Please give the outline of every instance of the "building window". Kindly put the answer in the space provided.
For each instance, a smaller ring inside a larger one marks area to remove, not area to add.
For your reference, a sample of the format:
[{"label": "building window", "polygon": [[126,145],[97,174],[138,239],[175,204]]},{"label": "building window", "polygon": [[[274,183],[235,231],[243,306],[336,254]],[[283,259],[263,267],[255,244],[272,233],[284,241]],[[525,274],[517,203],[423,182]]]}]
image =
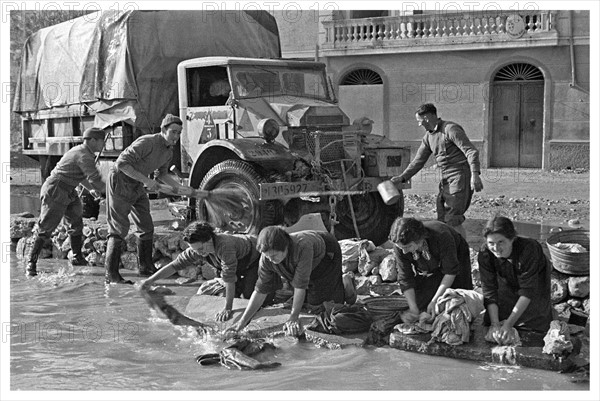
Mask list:
[{"label": "building window", "polygon": [[530,64],[524,63],[518,63],[514,64],[511,64],[504,67],[497,72],[494,78],[494,81],[539,81],[544,79],[542,72],[536,67]]},{"label": "building window", "polygon": [[369,69],[358,69],[350,72],[345,75],[341,81],[339,85],[378,85],[383,84],[383,80],[379,74]]}]

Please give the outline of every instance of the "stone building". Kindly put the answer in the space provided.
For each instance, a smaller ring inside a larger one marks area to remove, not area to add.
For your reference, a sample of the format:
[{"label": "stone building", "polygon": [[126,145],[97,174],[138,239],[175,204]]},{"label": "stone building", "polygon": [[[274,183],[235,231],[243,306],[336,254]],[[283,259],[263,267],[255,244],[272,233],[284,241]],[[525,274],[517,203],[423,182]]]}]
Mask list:
[{"label": "stone building", "polygon": [[434,11],[356,10],[313,11],[289,9],[273,12],[278,21],[284,57],[320,60],[326,64],[341,105],[352,119],[366,115],[375,121],[374,132],[411,145],[415,151],[424,132],[415,123],[414,111],[419,104],[429,102],[436,104],[440,117],[460,123],[480,152],[483,167],[541,168],[546,169],[589,168],[590,120],[590,12],[565,10],[475,11],[438,10]]}]

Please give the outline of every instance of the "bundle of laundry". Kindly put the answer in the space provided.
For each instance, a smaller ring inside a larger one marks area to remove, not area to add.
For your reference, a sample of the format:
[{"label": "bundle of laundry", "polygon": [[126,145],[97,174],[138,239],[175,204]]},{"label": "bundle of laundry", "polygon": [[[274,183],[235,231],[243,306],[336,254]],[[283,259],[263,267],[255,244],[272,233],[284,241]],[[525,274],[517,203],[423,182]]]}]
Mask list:
[{"label": "bundle of laundry", "polygon": [[307,329],[329,334],[350,334],[364,332],[368,331],[373,319],[363,304],[348,305],[344,304],[337,304],[331,301],[327,301],[322,304],[321,312],[315,318],[306,328]]},{"label": "bundle of laundry", "polygon": [[484,310],[483,295],[474,290],[454,289],[449,288],[445,292],[437,301],[435,307],[436,316],[433,325],[433,330],[430,342],[436,341],[446,343],[450,345],[458,345],[469,342],[470,338],[470,323]]},{"label": "bundle of laundry", "polygon": [[259,340],[241,339],[231,345],[223,349],[218,353],[212,353],[200,355],[196,357],[197,363],[203,366],[207,366],[216,364],[220,364],[230,369],[235,368],[242,370],[250,369],[251,370],[258,369],[273,368],[282,365],[278,362],[261,362],[252,357],[268,349],[275,349],[275,346],[271,343]]},{"label": "bundle of laundry", "polygon": [[[501,343],[500,346],[510,348],[522,345],[518,331],[513,327],[511,331],[509,339]],[[490,329],[486,334],[484,338],[485,341],[490,342],[496,344],[500,344],[493,336],[494,330]],[[500,324],[501,325],[506,321],[501,321]],[[506,352],[512,352],[511,350]]]}]

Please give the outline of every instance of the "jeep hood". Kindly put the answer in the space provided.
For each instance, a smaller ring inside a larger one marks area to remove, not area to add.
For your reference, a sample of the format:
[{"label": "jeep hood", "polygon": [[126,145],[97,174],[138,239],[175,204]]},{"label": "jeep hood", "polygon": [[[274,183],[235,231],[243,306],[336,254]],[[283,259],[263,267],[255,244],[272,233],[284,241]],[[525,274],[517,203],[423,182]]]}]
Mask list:
[{"label": "jeep hood", "polygon": [[238,106],[255,115],[258,119],[269,118],[275,119],[281,125],[291,127],[314,126],[334,126],[349,125],[349,119],[345,113],[340,109],[338,105],[316,99],[300,97],[282,96],[268,98],[249,98],[237,100]]}]

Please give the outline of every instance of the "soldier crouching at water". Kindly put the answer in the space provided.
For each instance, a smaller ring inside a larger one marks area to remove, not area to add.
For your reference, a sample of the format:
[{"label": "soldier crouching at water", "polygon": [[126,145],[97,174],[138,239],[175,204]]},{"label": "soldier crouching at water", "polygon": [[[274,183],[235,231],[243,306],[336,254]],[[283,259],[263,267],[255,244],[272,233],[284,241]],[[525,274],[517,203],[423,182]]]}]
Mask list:
[{"label": "soldier crouching at water", "polygon": [[68,231],[71,245],[71,255],[69,259],[72,264],[79,266],[88,264],[81,251],[83,222],[83,205],[75,189],[80,183],[96,197],[100,196],[100,192],[104,192],[105,184],[96,166],[94,153],[103,151],[105,132],[98,128],[88,128],[83,134],[84,143],[71,148],[59,161],[42,186],[40,194],[41,200],[41,208],[37,231],[34,234],[33,244],[27,261],[26,276],[37,276],[37,260],[45,242],[56,228],[63,217],[69,227]]},{"label": "soldier crouching at water", "polygon": [[[178,142],[182,129],[182,120],[178,117],[168,113],[163,119],[160,133],[145,135],[138,138],[121,153],[109,172],[106,186],[107,204],[107,221],[109,232],[105,263],[106,274],[105,279],[106,283],[134,284],[129,280],[124,280],[119,271],[121,253],[124,239],[128,233],[130,224],[129,215],[132,214],[132,219],[136,227],[138,240],[137,247],[139,262],[139,276],[149,276],[156,272],[152,259],[154,226],[150,211],[149,199],[145,187],[152,192],[160,189],[160,182],[172,188],[182,185],[171,175],[167,173],[173,152],[173,146]],[[155,179],[151,179],[148,175],[156,171]]]}]

